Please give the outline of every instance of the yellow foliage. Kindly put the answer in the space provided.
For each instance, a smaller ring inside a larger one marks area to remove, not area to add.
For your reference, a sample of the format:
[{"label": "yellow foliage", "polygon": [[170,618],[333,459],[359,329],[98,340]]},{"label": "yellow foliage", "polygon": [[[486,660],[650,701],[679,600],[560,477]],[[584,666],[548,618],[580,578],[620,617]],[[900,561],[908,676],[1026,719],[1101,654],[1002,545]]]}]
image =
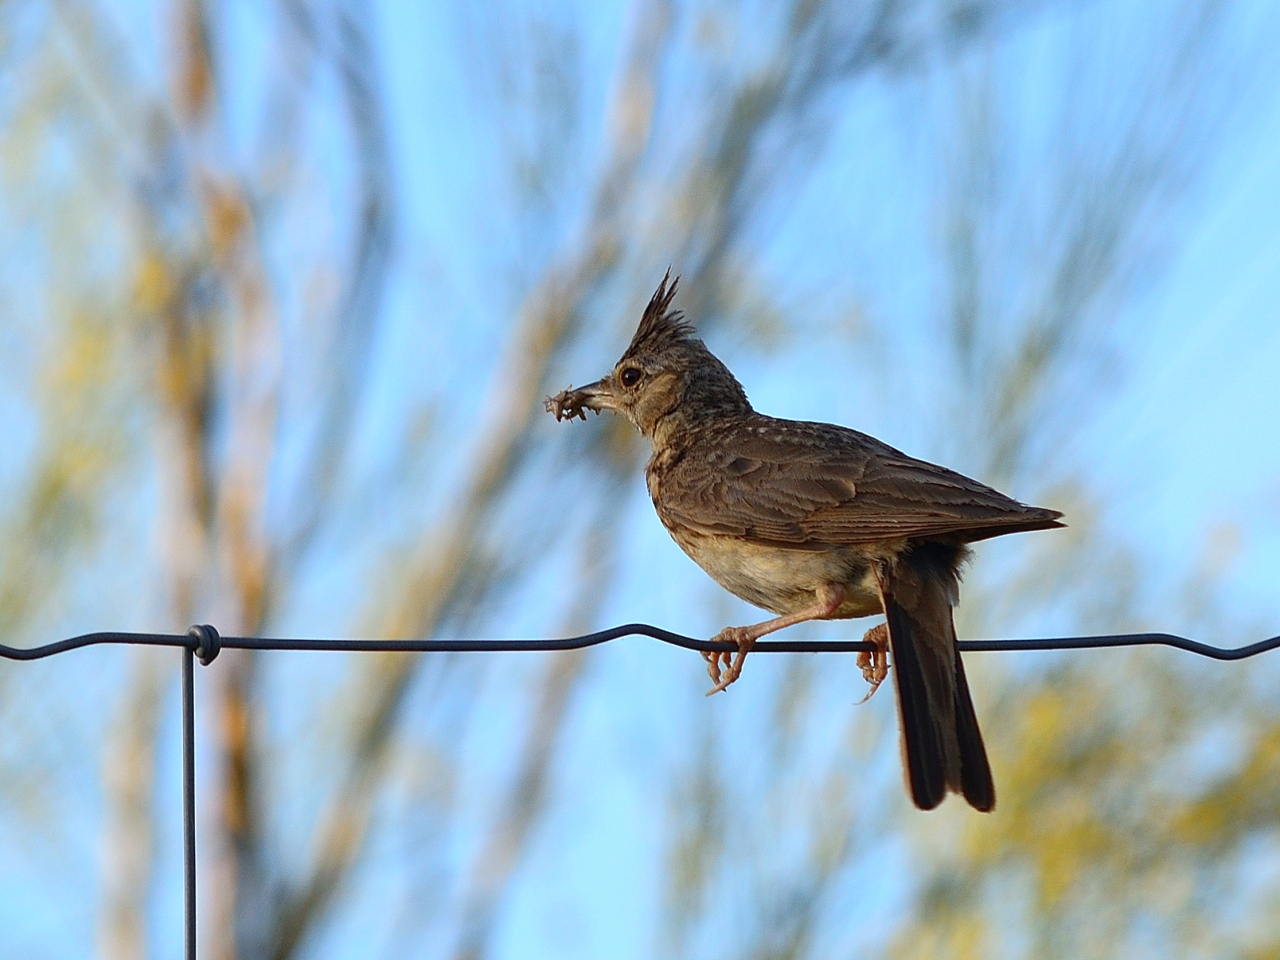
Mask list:
[{"label": "yellow foliage", "polygon": [[148,313],[156,313],[166,308],[171,302],[178,285],[174,280],[169,264],[153,251],[149,251],[139,258],[134,271],[133,292],[133,300],[139,310]]}]

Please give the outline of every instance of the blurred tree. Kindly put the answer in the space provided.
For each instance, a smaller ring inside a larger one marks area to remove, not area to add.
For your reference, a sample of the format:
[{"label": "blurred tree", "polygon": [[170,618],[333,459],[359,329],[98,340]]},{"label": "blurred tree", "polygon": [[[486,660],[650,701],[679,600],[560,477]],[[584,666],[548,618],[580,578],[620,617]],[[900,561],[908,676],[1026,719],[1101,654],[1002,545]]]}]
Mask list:
[{"label": "blurred tree", "polygon": [[[1032,594],[1080,625],[1104,596],[1109,628],[1141,615],[1135,565],[1089,521],[1087,480],[1055,454],[1088,412],[1076,395],[1102,383],[1141,280],[1171,246],[1185,195],[1264,50],[1230,60],[1240,35],[1230,4],[1193,2],[1162,18],[1133,7],[1120,38],[1102,42],[1106,12],[1019,0],[636,4],[608,69],[594,60],[589,9],[483,5],[452,16],[468,103],[444,152],[471,149],[487,203],[448,237],[473,258],[485,292],[463,297],[459,249],[429,252],[431,278],[412,284],[403,187],[407,112],[388,103],[385,52],[406,13],[346,2],[220,8],[189,0],[139,11],[64,0],[4,9],[6,312],[6,387],[9,503],[0,574],[0,625],[6,638],[101,626],[108,611],[141,627],[209,620],[228,633],[362,633],[381,636],[575,630],[596,624],[620,555],[627,504],[644,453],[624,427],[550,431],[540,398],[568,377],[612,360],[661,268],[677,265],[685,310],[701,328],[816,332],[768,279],[767,247],[858,103],[891,90],[922,142],[942,240],[929,262],[931,344],[861,311],[910,391],[898,413],[936,430],[935,454],[1018,493],[1074,502],[1072,536],[1024,547],[969,590],[967,631],[1016,628],[1018,602]],[[665,955],[818,956],[861,945],[915,953],[1103,954],[1119,939],[1157,943],[1165,955],[1280,950],[1280,942],[1214,919],[1214,885],[1248,882],[1247,841],[1272,841],[1274,703],[1246,684],[1216,724],[1245,726],[1260,737],[1221,778],[1191,787],[1171,776],[1216,705],[1193,677],[1138,655],[985,679],[1002,804],[1000,817],[971,826],[951,811],[921,827],[901,821],[892,730],[849,708],[848,673],[819,676],[806,661],[785,665],[750,715],[700,725],[698,750],[672,775]],[[229,650],[207,674],[217,755],[203,779],[203,950],[221,958],[285,958],[340,949],[351,916],[382,931],[388,954],[489,956],[517,868],[551,800],[558,747],[589,660],[582,656],[503,663],[391,655],[299,664]],[[156,954],[158,791],[170,657],[126,653],[94,683],[78,673],[18,692],[5,667],[4,801],[28,823],[69,818],[48,771],[41,753],[55,718],[103,756],[102,836],[97,949],[120,960]],[[856,888],[919,840],[918,883],[896,880],[901,928],[849,933]],[[1008,42],[1065,18],[1074,25],[1061,64],[1009,63]],[[417,882],[404,902],[369,902],[390,844],[408,845]],[[398,298],[412,297],[423,355],[402,368]],[[498,761],[467,747],[477,716],[497,722]],[[1046,88],[1037,110],[1019,96],[1030,76]],[[482,810],[469,809],[467,779],[488,785]]]}]

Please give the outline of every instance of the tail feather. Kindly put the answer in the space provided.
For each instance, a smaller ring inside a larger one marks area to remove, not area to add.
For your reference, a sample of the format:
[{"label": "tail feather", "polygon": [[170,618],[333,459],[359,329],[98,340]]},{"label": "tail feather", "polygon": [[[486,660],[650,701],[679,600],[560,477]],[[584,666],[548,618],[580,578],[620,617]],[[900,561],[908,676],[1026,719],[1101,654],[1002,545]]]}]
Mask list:
[{"label": "tail feather", "polygon": [[925,810],[933,809],[942,802],[948,786],[943,737],[931,708],[927,682],[914,639],[911,619],[904,609],[889,595],[884,598],[892,655],[892,671],[896,687],[903,756],[909,789],[916,807]]},{"label": "tail feather", "polygon": [[916,805],[924,810],[935,808],[949,791],[961,793],[979,811],[990,811],[996,802],[993,779],[958,650],[952,617],[952,604],[957,591],[955,567],[959,555],[935,544],[903,557],[895,567],[878,571],[892,654],[908,788]]},{"label": "tail feather", "polygon": [[[966,800],[976,809],[982,812],[989,812],[994,809],[996,800],[994,783],[987,755],[967,683],[960,654],[957,646],[955,656],[956,694],[956,730],[959,743],[961,770],[961,789]],[[951,633],[954,641],[954,626]]]}]

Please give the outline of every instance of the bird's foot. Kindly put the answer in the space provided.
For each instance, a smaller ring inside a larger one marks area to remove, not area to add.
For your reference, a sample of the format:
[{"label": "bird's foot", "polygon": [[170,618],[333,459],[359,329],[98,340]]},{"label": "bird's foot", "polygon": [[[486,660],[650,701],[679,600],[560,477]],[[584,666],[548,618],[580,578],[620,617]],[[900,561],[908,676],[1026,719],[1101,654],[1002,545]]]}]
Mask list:
[{"label": "bird's foot", "polygon": [[[726,627],[713,638],[713,642],[731,643],[737,646],[737,652],[721,651],[713,651],[702,654],[708,663],[708,673],[714,685],[705,696],[710,696],[725,689],[740,677],[746,656],[754,645],[756,639],[749,627]],[[721,672],[722,665],[726,669],[722,678]]]},{"label": "bird's foot", "polygon": [[888,674],[888,651],[889,643],[887,623],[882,623],[868,630],[864,636],[863,641],[875,645],[875,650],[859,652],[856,662],[870,688],[860,703],[865,703],[873,696]]}]

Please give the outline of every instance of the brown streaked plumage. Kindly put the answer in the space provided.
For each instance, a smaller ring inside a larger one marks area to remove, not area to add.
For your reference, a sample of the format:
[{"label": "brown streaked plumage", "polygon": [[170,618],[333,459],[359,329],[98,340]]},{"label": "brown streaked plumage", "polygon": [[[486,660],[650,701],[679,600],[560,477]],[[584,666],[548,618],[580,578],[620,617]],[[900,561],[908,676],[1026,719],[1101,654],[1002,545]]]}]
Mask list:
[{"label": "brown streaked plumage", "polygon": [[952,612],[958,601],[959,573],[970,543],[1003,534],[1062,526],[1059,511],[1025,505],[958,473],[908,456],[866,434],[831,424],[782,420],[755,413],[739,383],[671,306],[677,286],[668,273],[647,307],[632,342],[611,373],[595,383],[547,399],[547,409],[560,419],[606,409],[624,413],[653,444],[645,478],[659,517],[679,546],[726,590],[777,615],[757,625],[725,628],[715,639],[735,643],[738,654],[706,654],[714,694],[738,679],[746,655],[760,636],[806,620],[860,617],[884,612],[887,622],[867,632],[878,653],[858,658],[874,690],[887,673],[886,648],[892,651],[907,784],[916,805],[933,809],[949,791],[962,793],[973,807],[988,812],[996,803],[991,773],[958,650]]}]

